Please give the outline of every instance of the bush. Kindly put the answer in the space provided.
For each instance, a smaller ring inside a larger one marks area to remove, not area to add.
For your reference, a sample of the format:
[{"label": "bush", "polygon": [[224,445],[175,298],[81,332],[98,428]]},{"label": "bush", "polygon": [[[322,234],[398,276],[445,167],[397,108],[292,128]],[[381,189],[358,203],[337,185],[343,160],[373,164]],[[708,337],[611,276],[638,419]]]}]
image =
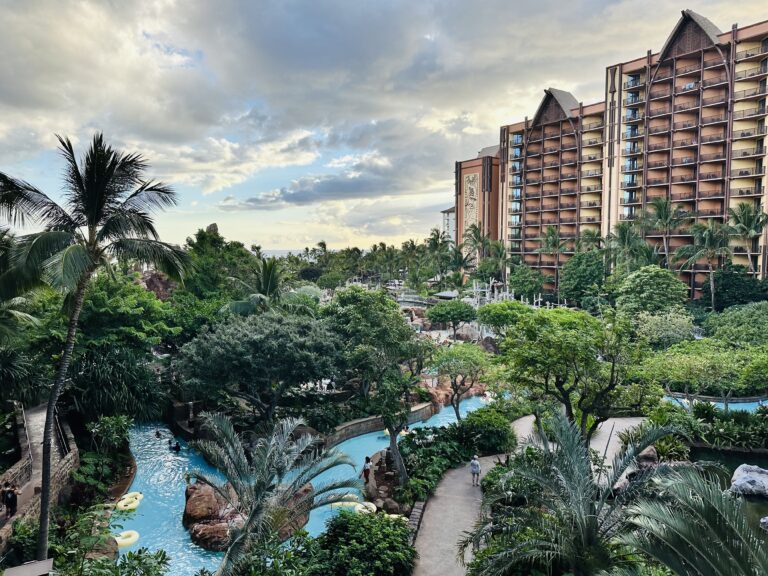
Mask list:
[{"label": "bush", "polygon": [[684,341],[693,339],[693,317],[687,312],[682,309],[677,309],[656,314],[651,314],[647,312],[640,312],[635,319],[637,338],[648,343],[653,349],[665,349],[673,345]]},{"label": "bush", "polygon": [[471,448],[480,455],[489,455],[503,453],[507,454],[513,451],[517,445],[517,439],[515,433],[510,424],[510,420],[501,412],[492,406],[487,406],[470,413],[459,423],[459,430],[460,440],[464,446]]},{"label": "bush", "polygon": [[485,494],[504,494],[502,502],[506,505],[515,506],[521,506],[531,503],[540,494],[540,490],[531,482],[515,474],[515,470],[523,469],[530,470],[535,469],[543,463],[544,453],[538,448],[528,445],[524,450],[513,455],[504,463],[497,463],[486,475],[481,482],[481,488]]},{"label": "bush", "polygon": [[[715,310],[719,312],[732,306],[767,300],[766,285],[750,274],[745,267],[729,265],[716,270],[714,274],[715,288]],[[703,288],[702,301],[711,302],[710,287],[708,281]]]},{"label": "bush", "polygon": [[706,334],[717,340],[727,342],[733,345],[755,345],[768,344],[768,302],[760,302],[739,306],[734,306],[719,314],[711,314],[704,323]]},{"label": "bush", "polygon": [[654,314],[666,312],[683,307],[687,301],[688,295],[688,287],[671,272],[656,266],[646,266],[625,277],[619,288],[616,303],[619,310],[633,317],[643,311]]},{"label": "bush", "polygon": [[585,297],[589,297],[600,292],[606,275],[604,257],[601,251],[597,250],[578,253],[571,257],[565,264],[560,275],[560,294],[561,298],[575,303],[583,308]]}]

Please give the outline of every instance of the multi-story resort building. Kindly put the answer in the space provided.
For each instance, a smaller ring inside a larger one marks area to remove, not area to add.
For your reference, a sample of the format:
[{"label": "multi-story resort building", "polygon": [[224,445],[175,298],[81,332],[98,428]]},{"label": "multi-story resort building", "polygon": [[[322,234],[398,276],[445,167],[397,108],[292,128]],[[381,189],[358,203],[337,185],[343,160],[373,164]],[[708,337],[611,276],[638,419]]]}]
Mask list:
[{"label": "multi-story resort building", "polygon": [[[679,212],[692,214],[692,221],[728,220],[728,209],[744,201],[765,206],[766,106],[768,67],[768,21],[723,32],[705,18],[686,9],[661,50],[627,62],[606,67],[604,101],[585,105],[568,92],[548,88],[534,116],[501,128],[499,159],[499,221],[511,254],[555,281],[557,271],[575,250],[576,239],[593,230],[605,238],[619,222],[636,220],[654,197],[670,198]],[[766,276],[766,234],[747,247],[734,237],[735,264],[748,265],[747,253],[762,276]],[[707,267],[698,265],[681,276],[695,291],[706,281]],[[672,230],[666,239],[671,251],[692,241],[688,228]],[[542,238],[548,234],[566,242],[561,254],[548,254],[542,249]],[[457,217],[462,209],[461,191],[467,187],[467,176],[457,166]],[[662,248],[663,237],[650,230],[646,240]]]},{"label": "multi-story resort building", "polygon": [[493,240],[502,240],[505,227],[505,217],[501,214],[502,204],[499,193],[500,187],[500,162],[499,153],[500,147],[496,145],[481,149],[476,158],[458,162],[455,166],[455,236],[451,238],[457,244],[461,243],[468,228],[475,224],[481,228],[482,232]]}]

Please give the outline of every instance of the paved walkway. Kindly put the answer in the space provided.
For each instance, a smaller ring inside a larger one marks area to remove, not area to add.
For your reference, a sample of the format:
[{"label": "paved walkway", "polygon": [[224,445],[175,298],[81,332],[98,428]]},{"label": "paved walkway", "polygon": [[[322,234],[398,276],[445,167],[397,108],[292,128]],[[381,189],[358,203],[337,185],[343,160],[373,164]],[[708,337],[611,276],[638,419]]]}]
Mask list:
[{"label": "paved walkway", "polygon": [[[429,500],[415,544],[419,557],[414,576],[464,576],[466,572],[457,557],[457,544],[464,537],[464,533],[472,529],[477,518],[482,499],[481,488],[471,486],[471,477],[468,463],[461,467],[448,471]],[[607,459],[610,463],[620,447],[618,435],[620,431],[640,423],[643,418],[621,418],[607,421],[593,438],[590,446],[602,454],[607,450]],[[511,423],[518,437],[518,445],[522,447],[533,432],[534,416],[526,416]],[[496,456],[481,458],[482,476],[493,467]],[[470,560],[468,552],[466,562]]]}]

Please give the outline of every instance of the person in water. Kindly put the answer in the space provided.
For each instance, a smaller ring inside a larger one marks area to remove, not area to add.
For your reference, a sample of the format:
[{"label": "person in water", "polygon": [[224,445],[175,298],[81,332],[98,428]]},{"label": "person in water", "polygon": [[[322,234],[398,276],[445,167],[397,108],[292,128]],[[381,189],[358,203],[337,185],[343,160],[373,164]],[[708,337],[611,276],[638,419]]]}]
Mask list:
[{"label": "person in water", "polygon": [[155,432],[155,435],[158,439],[162,438],[162,434],[160,430],[158,428]]},{"label": "person in water", "polygon": [[177,453],[181,451],[181,446],[179,442],[177,441],[176,441],[172,448],[173,451],[177,452]]},{"label": "person in water", "polygon": [[369,483],[369,479],[372,467],[371,459],[369,456],[365,456],[365,461],[361,475],[362,478],[364,478],[364,483],[367,484]]}]

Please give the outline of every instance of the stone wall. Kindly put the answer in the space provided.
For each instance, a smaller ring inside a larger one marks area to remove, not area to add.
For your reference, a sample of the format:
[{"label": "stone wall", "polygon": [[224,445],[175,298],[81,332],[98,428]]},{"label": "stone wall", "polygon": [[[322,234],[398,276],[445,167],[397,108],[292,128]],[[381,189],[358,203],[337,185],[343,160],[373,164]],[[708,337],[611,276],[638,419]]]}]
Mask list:
[{"label": "stone wall", "polygon": [[[326,436],[325,441],[325,447],[330,448],[348,439],[368,433],[383,430],[384,426],[382,419],[378,415],[350,421],[337,426],[334,431]],[[409,423],[419,422],[430,418],[436,411],[435,407],[430,403],[422,403],[412,407],[409,419]]]},{"label": "stone wall", "polygon": [[29,439],[26,427],[26,422],[23,408],[20,403],[14,401],[15,415],[15,427],[18,441],[20,448],[20,456],[18,461],[2,475],[0,475],[0,485],[4,485],[6,482],[23,486],[28,483],[31,478],[32,472],[32,459]]}]

